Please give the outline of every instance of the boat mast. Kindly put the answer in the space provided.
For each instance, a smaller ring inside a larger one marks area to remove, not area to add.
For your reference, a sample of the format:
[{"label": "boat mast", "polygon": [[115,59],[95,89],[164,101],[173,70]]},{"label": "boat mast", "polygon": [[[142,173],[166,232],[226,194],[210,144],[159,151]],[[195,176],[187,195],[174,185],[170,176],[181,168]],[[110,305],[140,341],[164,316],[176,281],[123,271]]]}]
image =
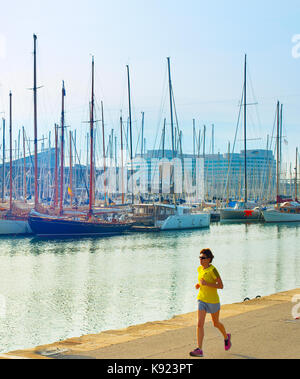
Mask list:
[{"label": "boat mast", "polygon": [[[170,57],[167,57],[168,67],[169,88],[170,108],[171,131],[172,149],[172,158],[174,159],[175,154],[174,149],[174,130],[173,111],[173,107],[172,88],[171,74],[170,63]],[[174,165],[175,164],[171,165],[171,185],[170,192],[173,197],[173,202],[176,203],[174,192]]]},{"label": "boat mast", "polygon": [[23,159],[24,163],[23,172],[24,170],[23,177],[23,185],[24,201],[26,204],[27,200],[27,191],[26,174],[26,159],[25,142],[25,130],[24,126],[22,127],[23,133]]},{"label": "boat mast", "polygon": [[128,90],[128,94],[129,112],[129,121],[130,145],[130,153],[131,169],[132,195],[132,205],[134,202],[133,183],[133,157],[132,138],[132,122],[131,103],[131,98],[130,79],[129,66],[127,65],[127,72]]},{"label": "boat mast", "polygon": [[227,204],[229,204],[229,186],[230,170],[230,141],[228,141],[228,174],[227,189]]},{"label": "boat mast", "polygon": [[[212,157],[212,172],[211,189],[211,195],[212,201],[214,198],[214,189],[215,191],[214,182],[214,124],[212,124]],[[230,155],[230,150],[229,153]]]},{"label": "boat mast", "polygon": [[280,126],[279,143],[280,148],[279,151],[280,151],[279,156],[280,168],[280,172],[281,174],[282,164],[282,134],[283,118],[283,104],[281,104],[280,107]]},{"label": "boat mast", "polygon": [[5,120],[4,118],[2,119],[3,123],[3,157],[2,174],[2,203],[4,203],[4,199],[5,185]]},{"label": "boat mast", "polygon": [[173,111],[172,92],[172,85],[171,76],[170,61],[170,57],[167,57],[168,67],[169,86],[169,90],[170,106],[170,110],[171,128],[171,133],[172,151],[172,158],[174,158],[174,129],[173,124],[174,126],[173,117]]},{"label": "boat mast", "polygon": [[214,124],[212,124],[212,155],[214,155]]},{"label": "boat mast", "polygon": [[142,131],[141,135],[142,133],[141,140],[141,157],[143,157],[143,153],[144,139],[144,112],[142,112]]},{"label": "boat mast", "polygon": [[162,134],[162,158],[165,158],[165,140],[166,124],[166,117],[164,120],[164,124]]},{"label": "boat mast", "polygon": [[298,184],[297,182],[298,178],[297,180],[298,172],[298,146],[296,149],[296,157],[295,174],[295,201],[298,201]]},{"label": "boat mast", "polygon": [[56,208],[58,204],[58,125],[55,124],[55,191],[54,204],[54,208]]},{"label": "boat mast", "polygon": [[[21,172],[21,167],[18,167],[18,164],[17,167],[16,173],[15,175],[17,180],[16,183],[16,191],[15,189],[16,194],[15,197],[18,198],[20,197],[21,189],[20,191],[21,183],[21,177],[20,170]],[[16,143],[17,143],[17,150],[15,154],[15,161],[16,159],[19,163],[20,155],[20,130],[19,128],[18,135],[18,139]]]},{"label": "boat mast", "polygon": [[65,103],[64,99],[66,95],[64,83],[64,80],[62,83],[62,101],[61,122],[61,173],[60,194],[60,214],[63,214],[63,208],[64,188],[64,138],[65,118]]},{"label": "boat mast", "polygon": [[35,179],[34,184],[35,209],[36,211],[38,204],[38,160],[37,155],[38,151],[37,144],[38,143],[37,138],[37,87],[36,56],[36,45],[37,37],[34,33],[33,37],[34,41],[34,84],[33,88],[34,100],[34,163],[35,161],[34,175]]},{"label": "boat mast", "polygon": [[94,161],[93,157],[94,151],[94,55],[92,58],[92,91],[91,95],[90,114],[90,181],[89,202],[89,217],[91,217],[93,208],[93,198],[94,170],[93,165]]},{"label": "boat mast", "polygon": [[195,144],[196,134],[195,123],[195,119],[193,119],[193,157],[195,160]]},{"label": "boat mast", "polygon": [[120,129],[121,147],[121,188],[122,200],[122,204],[124,204],[124,178],[123,161],[123,124],[122,115],[121,113],[120,120]]},{"label": "boat mast", "polygon": [[245,189],[245,198],[244,200],[246,205],[248,198],[247,200],[248,195],[247,190],[247,136],[246,132],[247,114],[247,65],[247,56],[245,53],[245,57],[244,76],[244,161]]},{"label": "boat mast", "polygon": [[12,212],[12,94],[10,91],[9,98],[9,107],[10,121],[9,126],[10,144],[10,212]]},{"label": "boat mast", "polygon": [[69,167],[70,173],[70,206],[72,209],[73,195],[73,183],[72,166],[72,131],[69,131],[69,136],[70,142],[69,140],[70,146],[70,169]]},{"label": "boat mast", "polygon": [[107,203],[106,178],[106,161],[105,142],[105,131],[104,116],[103,101],[101,101],[101,109],[102,117],[101,115],[102,121],[102,135],[103,153],[103,168],[104,182],[104,186],[105,206]]},{"label": "boat mast", "polygon": [[278,205],[279,201],[279,191],[280,173],[280,162],[279,164],[280,156],[280,145],[279,141],[280,137],[280,117],[279,112],[280,104],[278,100],[277,105],[277,171],[276,180],[277,178],[276,187],[276,202]]},{"label": "boat mast", "polygon": [[203,157],[205,160],[206,152],[206,125],[204,125],[203,128]]}]

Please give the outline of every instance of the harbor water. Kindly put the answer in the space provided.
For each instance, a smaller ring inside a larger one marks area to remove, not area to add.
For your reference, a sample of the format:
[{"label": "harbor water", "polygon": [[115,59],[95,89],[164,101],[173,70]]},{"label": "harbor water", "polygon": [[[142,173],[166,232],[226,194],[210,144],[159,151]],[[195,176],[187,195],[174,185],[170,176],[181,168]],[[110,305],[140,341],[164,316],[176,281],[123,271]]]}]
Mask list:
[{"label": "harbor water", "polygon": [[87,334],[95,334],[105,330],[118,329],[146,322],[169,319],[176,315],[196,311],[196,287],[200,248],[211,248],[215,256],[214,264],[222,276],[224,288],[219,294],[223,304],[243,301],[247,297],[252,298],[300,287],[300,251],[299,247],[300,225],[232,224],[212,224],[208,229],[189,231],[153,233],[132,233],[127,235],[104,238],[69,240],[40,240],[34,237],[19,238],[1,237],[0,243],[0,351],[5,352],[33,347]]}]

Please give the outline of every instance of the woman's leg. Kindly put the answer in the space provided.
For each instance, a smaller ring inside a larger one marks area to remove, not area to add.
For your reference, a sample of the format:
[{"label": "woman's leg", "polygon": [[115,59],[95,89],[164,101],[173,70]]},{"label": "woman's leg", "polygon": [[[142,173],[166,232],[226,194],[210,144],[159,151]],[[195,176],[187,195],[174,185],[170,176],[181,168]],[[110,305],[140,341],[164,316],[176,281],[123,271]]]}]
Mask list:
[{"label": "woman's leg", "polygon": [[197,334],[197,338],[198,348],[202,349],[203,340],[204,336],[204,326],[206,314],[206,311],[204,310],[198,310],[198,317]]},{"label": "woman's leg", "polygon": [[227,334],[224,325],[219,321],[219,317],[220,311],[217,312],[211,315],[214,327],[216,327],[223,335],[225,341],[227,338]]}]

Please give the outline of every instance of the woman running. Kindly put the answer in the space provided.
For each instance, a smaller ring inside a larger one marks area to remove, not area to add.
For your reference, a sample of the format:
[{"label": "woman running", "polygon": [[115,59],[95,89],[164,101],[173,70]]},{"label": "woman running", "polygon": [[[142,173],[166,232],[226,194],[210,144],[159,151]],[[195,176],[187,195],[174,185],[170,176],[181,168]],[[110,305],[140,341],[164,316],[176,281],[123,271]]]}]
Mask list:
[{"label": "woman running", "polygon": [[206,314],[210,312],[214,326],[221,332],[224,337],[225,350],[229,350],[231,347],[231,334],[227,334],[223,324],[219,322],[220,306],[220,302],[217,289],[223,289],[223,284],[220,276],[216,268],[211,264],[214,258],[214,257],[210,249],[203,249],[200,253],[200,260],[201,266],[198,267],[198,282],[195,287],[199,292],[197,299],[198,301],[198,314],[197,337],[198,346],[194,351],[190,352],[190,356],[203,357],[203,352],[202,347],[204,335],[204,325]]}]

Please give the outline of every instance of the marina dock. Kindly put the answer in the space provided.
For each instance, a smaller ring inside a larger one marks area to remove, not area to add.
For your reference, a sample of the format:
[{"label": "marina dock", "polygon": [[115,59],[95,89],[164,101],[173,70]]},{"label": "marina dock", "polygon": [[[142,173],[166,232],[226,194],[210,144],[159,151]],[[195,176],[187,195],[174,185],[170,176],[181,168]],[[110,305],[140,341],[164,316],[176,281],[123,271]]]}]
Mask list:
[{"label": "marina dock", "polygon": [[232,349],[225,353],[222,338],[217,330],[213,327],[209,314],[206,320],[204,346],[204,358],[191,358],[188,353],[196,347],[196,331],[197,313],[193,312],[188,314],[176,316],[172,320],[152,322],[129,327],[125,329],[105,331],[99,334],[76,337],[48,345],[26,350],[20,350],[1,355],[1,359],[109,359],[113,360],[120,359],[218,359],[295,359],[300,357],[300,344],[299,335],[300,321],[295,315],[299,309],[300,288],[238,303],[223,305],[221,312],[221,318],[228,332],[232,333]]}]

